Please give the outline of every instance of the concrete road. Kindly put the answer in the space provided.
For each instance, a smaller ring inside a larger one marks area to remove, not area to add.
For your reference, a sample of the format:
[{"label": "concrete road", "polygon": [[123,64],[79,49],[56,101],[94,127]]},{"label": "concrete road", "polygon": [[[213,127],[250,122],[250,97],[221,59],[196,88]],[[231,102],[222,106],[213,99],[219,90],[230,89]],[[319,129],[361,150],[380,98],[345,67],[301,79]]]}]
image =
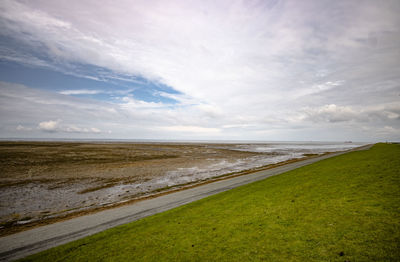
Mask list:
[{"label": "concrete road", "polygon": [[[8,261],[20,258],[81,238],[85,237],[119,225],[127,223],[158,213],[231,189],[276,175],[335,156],[342,154],[347,152],[340,152],[309,159],[246,175],[236,177],[207,184],[193,188],[134,203],[130,205],[123,206],[76,218],[36,228],[0,238],[0,260],[4,261]],[[354,149],[356,150],[369,149],[371,145]]]}]

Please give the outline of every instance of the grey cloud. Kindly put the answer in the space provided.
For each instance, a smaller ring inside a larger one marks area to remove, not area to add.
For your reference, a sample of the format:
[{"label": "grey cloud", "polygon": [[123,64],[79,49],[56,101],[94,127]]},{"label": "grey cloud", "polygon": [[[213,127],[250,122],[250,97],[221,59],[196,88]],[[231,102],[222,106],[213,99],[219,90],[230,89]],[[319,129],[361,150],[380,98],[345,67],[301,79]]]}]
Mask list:
[{"label": "grey cloud", "polygon": [[311,121],[316,123],[321,122],[339,123],[342,122],[350,122],[366,124],[367,123],[378,126],[386,124],[393,124],[400,127],[400,105],[398,104],[390,104],[379,106],[378,107],[374,106],[367,108],[360,107],[356,108],[347,106],[338,106],[334,104],[331,104],[320,107],[314,108],[307,108],[303,109],[302,114],[302,119],[306,121]]},{"label": "grey cloud", "polygon": [[341,107],[334,104],[329,104],[331,105],[326,105],[322,107],[316,108],[308,108],[304,109],[304,114],[306,115],[304,119],[309,120],[313,122],[329,122],[334,123],[352,121],[358,120],[365,121],[361,115],[350,107]]},{"label": "grey cloud", "polygon": [[[161,126],[185,127],[216,128],[238,126],[225,131],[227,136],[270,139],[274,137],[285,140],[287,134],[298,138],[317,135],[306,128],[312,128],[333,137],[356,136],[377,140],[375,134],[379,128],[390,127],[398,129],[398,110],[389,106],[399,102],[400,70],[400,1],[279,1],[272,5],[267,1],[256,1],[251,4],[245,1],[190,2],[182,1],[155,2],[151,1],[135,1],[135,5],[124,1],[95,2],[87,1],[41,1],[3,1],[1,5],[1,33],[45,54],[46,62],[78,76],[74,63],[88,64],[105,68],[111,73],[107,77],[139,76],[169,85],[183,94],[176,97],[181,104],[173,108],[160,104],[153,104],[128,98],[118,103],[98,103],[45,93],[21,87],[24,98],[7,88],[8,99],[1,100],[2,122],[17,124],[13,117],[25,120],[17,123],[33,125],[51,119],[61,119],[80,126],[84,123],[82,115],[101,125],[100,130],[108,130],[107,122],[113,129],[113,133],[123,136],[163,135],[154,131],[157,122]],[[28,60],[39,65],[43,62],[24,55],[18,50],[14,50],[19,60]],[[355,124],[365,124],[363,131],[351,133]],[[387,133],[389,138],[399,138],[393,133]],[[295,136],[291,130],[304,133]],[[83,16],[80,11],[92,10]],[[37,116],[47,116],[43,120]],[[328,132],[336,128],[336,133]],[[124,131],[118,133],[117,127]]]}]

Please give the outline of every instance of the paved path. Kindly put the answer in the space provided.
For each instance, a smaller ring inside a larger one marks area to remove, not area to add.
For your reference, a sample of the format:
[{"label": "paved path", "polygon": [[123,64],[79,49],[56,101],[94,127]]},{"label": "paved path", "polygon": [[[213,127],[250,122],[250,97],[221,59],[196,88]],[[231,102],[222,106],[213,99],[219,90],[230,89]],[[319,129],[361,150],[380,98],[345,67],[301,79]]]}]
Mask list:
[{"label": "paved path", "polygon": [[[161,196],[156,198],[140,201],[132,204],[111,209],[88,215],[36,228],[0,238],[0,260],[7,261],[20,258],[87,236],[91,235],[116,226],[127,223],[158,213],[231,189],[276,175],[325,159],[342,154],[347,152],[339,152],[323,156],[309,159],[250,174],[219,181]],[[369,149],[371,145],[354,149],[356,150]]]}]

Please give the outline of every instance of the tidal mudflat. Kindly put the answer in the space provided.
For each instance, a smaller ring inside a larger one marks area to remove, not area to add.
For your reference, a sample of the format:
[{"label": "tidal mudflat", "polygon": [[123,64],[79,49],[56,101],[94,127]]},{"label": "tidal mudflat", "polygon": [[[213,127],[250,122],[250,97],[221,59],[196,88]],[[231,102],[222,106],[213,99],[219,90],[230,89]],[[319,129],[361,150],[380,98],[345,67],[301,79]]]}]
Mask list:
[{"label": "tidal mudflat", "polygon": [[311,155],[350,149],[362,145],[351,143],[249,143],[233,144],[211,143],[91,143],[66,142],[0,142],[0,230],[13,226],[32,222],[47,218],[53,218],[67,214],[114,204],[189,184],[214,178],[222,175],[254,169],[292,159],[301,158]]}]

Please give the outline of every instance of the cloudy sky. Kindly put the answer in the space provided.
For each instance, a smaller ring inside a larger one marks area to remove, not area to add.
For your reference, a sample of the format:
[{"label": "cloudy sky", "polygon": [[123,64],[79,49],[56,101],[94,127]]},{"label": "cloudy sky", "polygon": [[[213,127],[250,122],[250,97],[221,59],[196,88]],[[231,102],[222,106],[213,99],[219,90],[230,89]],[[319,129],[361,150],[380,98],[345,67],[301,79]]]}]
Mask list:
[{"label": "cloudy sky", "polygon": [[216,1],[80,0],[57,1],[51,0],[15,1],[1,0],[0,5],[0,138],[90,138],[199,140],[204,139],[233,140],[274,140],[373,141],[400,140],[400,0],[366,1],[297,0],[289,1]]}]

